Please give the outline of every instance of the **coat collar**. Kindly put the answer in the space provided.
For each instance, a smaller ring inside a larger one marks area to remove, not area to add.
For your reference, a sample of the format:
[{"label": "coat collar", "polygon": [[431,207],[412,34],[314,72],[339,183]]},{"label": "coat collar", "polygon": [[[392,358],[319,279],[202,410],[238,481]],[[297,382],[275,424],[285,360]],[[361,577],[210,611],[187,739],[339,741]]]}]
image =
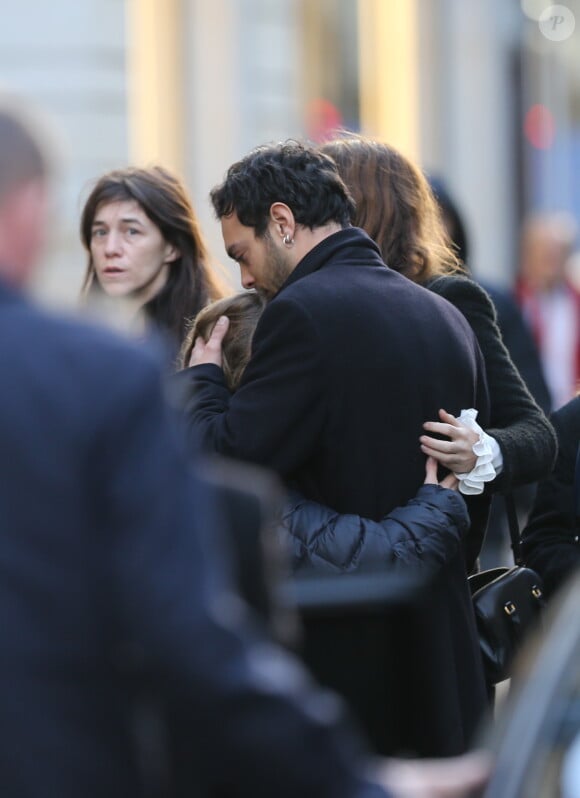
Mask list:
[{"label": "coat collar", "polygon": [[351,260],[354,266],[362,261],[367,265],[384,266],[378,246],[362,229],[354,227],[348,227],[330,235],[310,250],[298,264],[289,276],[281,288],[279,293],[296,281],[322,268],[334,259],[339,252],[341,261],[348,264]]}]

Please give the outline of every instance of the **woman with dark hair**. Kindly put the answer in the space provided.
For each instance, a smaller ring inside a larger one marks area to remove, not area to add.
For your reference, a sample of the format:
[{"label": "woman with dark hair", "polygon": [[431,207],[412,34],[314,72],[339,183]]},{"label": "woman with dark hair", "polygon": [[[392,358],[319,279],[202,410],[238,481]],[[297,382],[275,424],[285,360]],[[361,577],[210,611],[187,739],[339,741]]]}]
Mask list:
[{"label": "woman with dark hair", "polygon": [[476,568],[489,516],[492,491],[510,491],[514,486],[538,479],[549,471],[556,454],[556,438],[550,424],[529,393],[505,349],[497,326],[494,306],[483,289],[466,276],[448,238],[436,200],[421,170],[403,155],[387,145],[354,135],[320,145],[323,152],[332,157],[357,206],[352,224],[362,227],[376,242],[387,265],[409,279],[442,296],[463,314],[477,338],[485,363],[490,403],[489,424],[485,431],[476,423],[477,408],[466,408],[457,418],[440,409],[439,420],[425,420],[420,441],[422,451],[450,470],[460,479],[459,490],[466,495],[472,529],[462,544],[466,567],[444,576],[426,598],[415,607],[398,614],[391,631],[398,655],[395,671],[404,698],[402,717],[408,726],[410,745],[424,754],[449,753],[472,737],[475,721],[481,718],[480,674],[471,654],[477,639],[466,575]]},{"label": "woman with dark hair", "polygon": [[81,219],[81,238],[89,256],[82,291],[86,299],[101,295],[129,298],[142,311],[146,320],[168,337],[174,350],[184,339],[187,321],[209,302],[220,298],[225,293],[219,280],[210,268],[208,255],[193,208],[182,183],[164,168],[156,166],[151,168],[128,168],[111,171],[98,180],[85,203]]},{"label": "woman with dark hair", "polygon": [[[346,136],[320,146],[322,150],[333,158],[356,203],[354,224],[363,228],[379,245],[383,258],[389,267],[445,298],[463,314],[474,331],[485,360],[491,407],[490,426],[484,433],[471,416],[466,419],[468,426],[441,410],[439,422],[429,421],[424,424],[426,433],[434,433],[442,439],[425,434],[421,438],[422,450],[458,475],[461,481],[460,490],[469,493],[468,481],[478,484],[472,492],[480,493],[484,486],[477,472],[483,460],[486,473],[483,477],[493,491],[507,492],[516,486],[537,480],[549,472],[556,456],[556,438],[551,425],[526,388],[502,341],[493,304],[485,291],[466,275],[447,235],[437,202],[424,175],[416,165],[388,145],[356,136]],[[488,510],[488,502],[484,496],[480,502],[470,501],[472,524],[484,528]],[[468,567],[473,568],[475,551],[468,558]]]}]

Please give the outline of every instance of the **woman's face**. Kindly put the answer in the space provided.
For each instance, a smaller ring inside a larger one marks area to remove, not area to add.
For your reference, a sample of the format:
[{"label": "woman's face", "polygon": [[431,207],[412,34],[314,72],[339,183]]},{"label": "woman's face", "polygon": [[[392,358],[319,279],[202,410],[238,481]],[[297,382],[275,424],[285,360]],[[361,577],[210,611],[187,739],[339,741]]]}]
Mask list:
[{"label": "woman's face", "polygon": [[159,229],[149,218],[138,203],[132,199],[101,204],[96,211],[91,232],[90,251],[97,279],[104,292],[111,296],[123,297],[132,296],[139,299],[143,304],[160,292],[168,280],[169,264],[179,256],[177,249],[165,241]]}]

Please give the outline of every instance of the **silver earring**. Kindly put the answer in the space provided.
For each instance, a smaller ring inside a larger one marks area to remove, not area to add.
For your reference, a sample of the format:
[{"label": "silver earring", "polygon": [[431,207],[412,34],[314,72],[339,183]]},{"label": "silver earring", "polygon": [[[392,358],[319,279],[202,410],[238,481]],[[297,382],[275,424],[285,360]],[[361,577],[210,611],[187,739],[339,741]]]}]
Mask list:
[{"label": "silver earring", "polygon": [[294,245],[294,239],[290,237],[290,234],[287,234],[283,236],[283,242],[286,246],[290,247]]}]

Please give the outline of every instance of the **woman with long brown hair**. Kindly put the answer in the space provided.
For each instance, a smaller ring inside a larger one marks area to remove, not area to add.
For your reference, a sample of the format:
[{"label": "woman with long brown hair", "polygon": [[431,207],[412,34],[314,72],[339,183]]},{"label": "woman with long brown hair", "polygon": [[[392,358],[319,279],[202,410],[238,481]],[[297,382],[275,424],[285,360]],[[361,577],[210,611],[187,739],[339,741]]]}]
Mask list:
[{"label": "woman with long brown hair", "polygon": [[[436,200],[421,169],[394,148],[362,137],[349,135],[321,145],[322,152],[332,157],[357,206],[351,223],[364,229],[377,244],[388,267],[445,298],[461,312],[473,329],[485,361],[490,401],[490,424],[485,431],[476,423],[477,408],[468,408],[457,418],[440,409],[439,420],[426,419],[420,441],[422,451],[453,472],[460,480],[459,490],[466,495],[472,528],[464,540],[465,571],[439,579],[427,599],[398,614],[392,630],[393,645],[399,654],[394,672],[402,699],[401,722],[409,729],[409,743],[415,750],[432,755],[449,752],[446,740],[464,741],[473,735],[474,719],[481,715],[479,679],[470,653],[476,632],[466,579],[474,568],[485,536],[492,491],[506,492],[518,485],[537,480],[550,471],[556,452],[555,434],[543,412],[534,401],[509,356],[497,326],[495,309],[487,293],[466,275],[448,239]],[[491,698],[494,688],[487,687]]]},{"label": "woman with long brown hair", "polygon": [[[426,178],[419,167],[395,149],[386,144],[355,135],[348,135],[321,145],[321,150],[333,158],[357,206],[353,223],[364,229],[378,245],[385,263],[411,280],[444,297],[463,314],[474,331],[485,361],[491,405],[490,427],[484,433],[468,415],[466,427],[448,413],[440,412],[440,421],[425,421],[425,432],[445,436],[444,440],[426,434],[421,437],[421,448],[462,479],[460,490],[469,493],[467,474],[477,483],[478,456],[472,449],[482,444],[487,447],[486,479],[492,490],[505,492],[518,485],[535,481],[549,472],[556,454],[555,434],[547,419],[530,394],[510,358],[501,338],[493,305],[487,293],[467,275],[448,238],[439,207]],[[476,514],[481,525],[485,523],[486,507],[483,502]],[[471,568],[474,563],[475,551],[468,560]]]},{"label": "woman with long brown hair", "polygon": [[188,320],[209,302],[221,298],[225,292],[219,279],[210,267],[208,254],[191,202],[183,185],[176,176],[160,166],[148,168],[129,167],[108,172],[97,181],[84,205],[81,220],[81,239],[89,255],[82,291],[86,300],[101,295],[130,299],[142,312],[146,321],[170,338],[172,349],[177,349],[183,340]]}]

